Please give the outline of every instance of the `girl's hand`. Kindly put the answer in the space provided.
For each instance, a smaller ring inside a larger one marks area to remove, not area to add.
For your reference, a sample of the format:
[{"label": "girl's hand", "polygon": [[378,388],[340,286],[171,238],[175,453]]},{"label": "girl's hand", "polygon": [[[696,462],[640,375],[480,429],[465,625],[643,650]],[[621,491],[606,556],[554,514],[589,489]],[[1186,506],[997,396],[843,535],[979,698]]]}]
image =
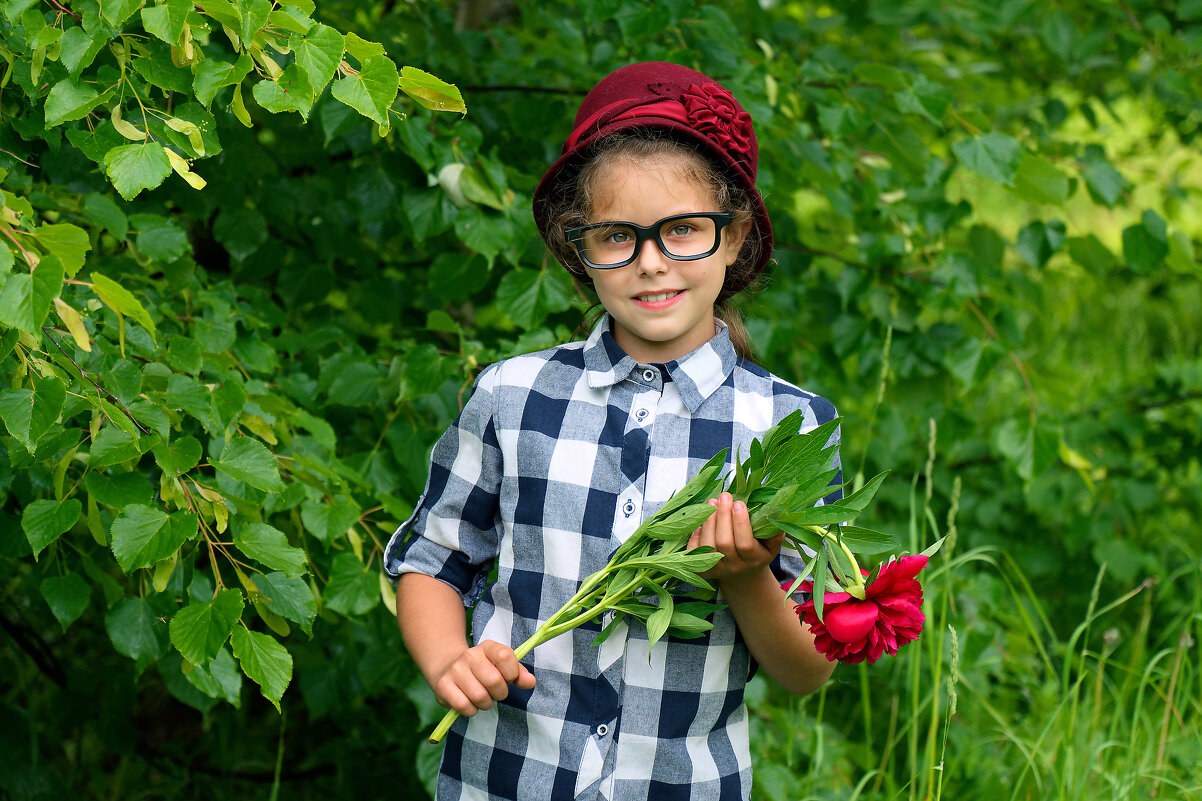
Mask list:
[{"label": "girl's hand", "polygon": [[778,553],[784,538],[783,531],[770,538],[760,540],[753,535],[747,507],[742,501],[734,502],[731,494],[723,492],[717,499],[711,499],[706,502],[718,509],[690,537],[688,548],[710,545],[724,556],[713,568],[700,575],[706,578],[728,579],[750,577],[768,566]]},{"label": "girl's hand", "polygon": [[535,684],[535,676],[518,661],[512,649],[495,641],[488,640],[465,650],[430,684],[441,706],[455,709],[463,716],[473,716],[478,711],[492,708],[494,702],[508,697],[510,683],[524,689],[532,689]]}]

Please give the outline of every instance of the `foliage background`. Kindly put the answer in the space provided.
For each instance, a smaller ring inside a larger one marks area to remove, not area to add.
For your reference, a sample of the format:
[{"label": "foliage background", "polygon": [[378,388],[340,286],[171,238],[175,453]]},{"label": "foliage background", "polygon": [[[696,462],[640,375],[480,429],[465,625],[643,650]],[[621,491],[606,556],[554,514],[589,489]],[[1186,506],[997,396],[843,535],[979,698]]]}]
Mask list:
[{"label": "foliage background", "polygon": [[[0,8],[1,47],[0,394],[0,575],[3,676],[0,716],[0,790],[12,797],[422,797],[438,754],[420,742],[439,712],[401,647],[379,578],[380,546],[420,493],[429,445],[454,415],[478,368],[501,357],[570,339],[588,302],[544,256],[529,210],[530,192],[562,142],[583,91],[623,62],[660,59],[690,64],[724,81],[754,114],[762,148],[760,182],[777,230],[777,263],[762,292],[745,305],[762,364],[834,399],[843,415],[849,478],[894,469],[870,521],[916,550],[945,533],[952,537],[927,572],[928,635],[893,660],[839,671],[822,693],[796,700],[757,678],[751,692],[758,798],[1200,796],[1199,504],[1202,169],[1196,147],[1202,121],[1202,3],[850,2],[476,2],[182,3],[5,1]],[[417,66],[460,88],[467,116],[426,110],[454,96],[393,64]]]}]

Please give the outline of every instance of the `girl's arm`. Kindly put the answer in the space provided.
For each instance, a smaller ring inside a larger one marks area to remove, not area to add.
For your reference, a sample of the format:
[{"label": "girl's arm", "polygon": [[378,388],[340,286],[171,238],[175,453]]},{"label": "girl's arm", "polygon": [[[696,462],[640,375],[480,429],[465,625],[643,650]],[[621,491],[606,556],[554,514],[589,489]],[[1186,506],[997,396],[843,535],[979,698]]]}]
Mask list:
[{"label": "girl's arm", "polygon": [[479,710],[491,708],[495,700],[507,698],[510,682],[527,690],[534,686],[535,678],[516,658],[511,648],[491,639],[469,648],[466,633],[466,613],[459,593],[441,581],[420,573],[406,573],[400,577],[397,587],[397,619],[405,645],[440,703],[466,716],[472,716]]},{"label": "girl's arm", "polygon": [[808,694],[825,684],[835,666],[815,649],[813,635],[801,625],[791,605],[784,603],[784,593],[770,568],[783,540],[783,533],[764,541],[754,538],[746,506],[742,502],[734,503],[729,493],[722,493],[721,497],[708,501],[718,509],[691,537],[689,548],[708,544],[723,554],[723,559],[703,576],[716,579],[753,657],[773,678],[790,691],[799,694]]}]

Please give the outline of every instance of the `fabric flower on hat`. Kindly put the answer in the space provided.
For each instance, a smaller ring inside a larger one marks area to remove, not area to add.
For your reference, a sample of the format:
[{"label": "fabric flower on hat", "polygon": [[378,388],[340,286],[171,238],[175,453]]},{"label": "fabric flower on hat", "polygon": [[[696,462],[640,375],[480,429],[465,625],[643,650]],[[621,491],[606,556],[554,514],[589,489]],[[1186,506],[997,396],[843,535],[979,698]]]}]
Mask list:
[{"label": "fabric flower on hat", "polygon": [[[815,636],[815,647],[830,661],[839,661],[852,664],[867,660],[871,665],[885,653],[895,655],[900,647],[916,639],[922,631],[925,617],[921,609],[923,598],[922,588],[915,576],[927,565],[928,557],[924,555],[906,555],[895,561],[885,562],[875,580],[863,588],[864,598],[860,599],[848,592],[826,592],[823,601],[823,619],[819,621],[812,597],[794,609]],[[812,591],[812,582],[808,581],[800,585],[804,591]]]},{"label": "fabric flower on hat", "polygon": [[697,130],[711,139],[722,148],[745,155],[751,150],[752,117],[747,112],[740,109],[731,93],[719,85],[710,83],[699,86],[691,85],[680,98],[690,122]]}]

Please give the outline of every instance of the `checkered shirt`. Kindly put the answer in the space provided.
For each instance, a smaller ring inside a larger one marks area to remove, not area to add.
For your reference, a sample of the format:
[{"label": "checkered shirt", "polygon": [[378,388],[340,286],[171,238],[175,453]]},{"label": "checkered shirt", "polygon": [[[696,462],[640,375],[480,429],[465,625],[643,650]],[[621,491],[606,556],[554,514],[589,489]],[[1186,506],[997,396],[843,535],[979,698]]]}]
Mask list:
[{"label": "checkered shirt", "polygon": [[[583,580],[606,565],[616,547],[723,447],[747,455],[751,441],[796,408],[804,410],[804,432],[836,416],[833,405],[736,356],[724,326],[716,320],[717,336],[698,349],[667,364],[640,364],[620,350],[604,318],[587,340],[505,360],[484,370],[461,414],[434,446],[428,483],[412,517],[398,528],[386,548],[385,568],[392,576],[418,571],[455,587],[470,608],[473,643],[490,639],[516,647],[576,592]],[[620,625],[600,648],[590,645],[601,626],[590,623],[535,648],[524,660],[538,682],[532,691],[511,687],[508,699],[457,723],[447,736],[438,781],[438,799],[746,800],[752,787],[747,712],[742,695],[754,665],[728,609],[713,614],[714,628],[702,639],[665,638],[650,649],[645,626],[636,620]],[[802,559],[783,554],[772,568],[782,580],[798,573]]]}]

